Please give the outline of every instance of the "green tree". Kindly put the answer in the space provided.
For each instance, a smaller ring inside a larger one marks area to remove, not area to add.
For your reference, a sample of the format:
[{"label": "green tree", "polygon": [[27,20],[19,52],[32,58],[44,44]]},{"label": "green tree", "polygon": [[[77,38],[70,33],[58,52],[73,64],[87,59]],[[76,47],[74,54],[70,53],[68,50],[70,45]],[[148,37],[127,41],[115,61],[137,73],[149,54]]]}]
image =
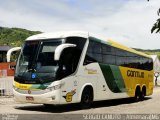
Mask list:
[{"label": "green tree", "polygon": [[[151,32],[152,34],[155,30],[156,33],[160,33],[160,18],[158,18],[156,22],[153,26],[151,30]],[[158,16],[160,16],[160,8],[157,12]]]},{"label": "green tree", "polygon": [[[151,30],[151,33],[155,32],[156,33],[160,33],[160,7],[157,12],[157,14],[159,17],[155,23],[154,24]],[[148,1],[150,0],[146,0]]]},{"label": "green tree", "polygon": [[25,39],[30,36],[33,35],[40,33],[42,32],[38,31],[32,31],[20,28],[14,28],[0,27],[0,45],[4,45],[15,46],[21,46]]}]

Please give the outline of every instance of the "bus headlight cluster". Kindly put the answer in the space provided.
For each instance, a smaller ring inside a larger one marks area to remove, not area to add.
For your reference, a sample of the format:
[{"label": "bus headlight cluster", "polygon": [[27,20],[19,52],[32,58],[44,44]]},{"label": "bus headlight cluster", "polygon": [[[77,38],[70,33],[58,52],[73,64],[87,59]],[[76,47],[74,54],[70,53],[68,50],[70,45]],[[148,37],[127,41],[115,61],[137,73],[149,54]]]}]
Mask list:
[{"label": "bus headlight cluster", "polygon": [[65,83],[60,83],[62,84],[59,84],[46,88],[51,91],[60,89],[64,84]]},{"label": "bus headlight cluster", "polygon": [[58,85],[53,86],[54,90],[60,89],[62,85],[60,84]]}]

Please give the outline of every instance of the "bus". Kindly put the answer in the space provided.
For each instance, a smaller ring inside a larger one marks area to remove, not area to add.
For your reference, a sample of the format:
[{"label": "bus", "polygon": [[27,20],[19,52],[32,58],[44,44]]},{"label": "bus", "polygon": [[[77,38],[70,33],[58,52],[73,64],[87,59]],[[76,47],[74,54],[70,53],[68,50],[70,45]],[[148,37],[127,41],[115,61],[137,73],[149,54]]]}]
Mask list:
[{"label": "bus", "polygon": [[104,100],[126,98],[131,97],[135,98],[136,101],[143,100],[145,96],[152,95],[153,91],[153,62],[151,57],[143,53],[139,52],[135,50],[122,45],[111,40],[107,40],[96,37],[87,32],[73,31],[66,32],[44,33],[34,35],[26,39],[24,43],[17,61],[14,80],[13,85],[14,99],[19,102],[28,103],[34,103],[48,105],[52,104],[55,105],[76,103],[80,103],[82,108],[89,108],[93,101],[100,101]]}]

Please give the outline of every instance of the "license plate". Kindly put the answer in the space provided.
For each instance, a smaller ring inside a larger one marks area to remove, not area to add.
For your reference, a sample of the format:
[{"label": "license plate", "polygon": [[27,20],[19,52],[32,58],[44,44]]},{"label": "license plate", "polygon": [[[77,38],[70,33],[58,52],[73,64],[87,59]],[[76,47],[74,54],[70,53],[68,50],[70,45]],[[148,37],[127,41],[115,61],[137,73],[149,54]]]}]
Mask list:
[{"label": "license plate", "polygon": [[34,101],[34,98],[31,96],[26,96],[26,100],[29,101]]}]

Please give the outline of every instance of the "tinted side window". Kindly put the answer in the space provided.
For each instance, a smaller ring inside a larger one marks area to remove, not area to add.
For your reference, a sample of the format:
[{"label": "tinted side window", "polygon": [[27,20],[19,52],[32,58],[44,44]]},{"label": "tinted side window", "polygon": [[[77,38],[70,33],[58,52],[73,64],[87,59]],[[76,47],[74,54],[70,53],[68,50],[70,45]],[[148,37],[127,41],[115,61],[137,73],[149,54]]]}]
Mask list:
[{"label": "tinted side window", "polygon": [[126,55],[127,53],[123,50],[115,48],[116,60],[116,65],[121,66],[125,66],[127,63],[127,59]]},{"label": "tinted side window", "polygon": [[86,55],[84,62],[84,64],[87,64],[95,62],[102,62],[101,46],[101,43],[91,40],[90,39],[89,43]]},{"label": "tinted side window", "polygon": [[104,64],[108,64],[120,66],[133,68],[137,69],[148,70],[152,70],[153,68],[153,63],[152,59],[144,57],[134,53],[126,51],[122,49],[116,48],[112,46],[108,45],[104,43],[98,42],[94,39],[90,39],[89,45],[88,48],[85,59],[84,64],[87,64],[95,62],[99,62]]},{"label": "tinted side window", "polygon": [[102,44],[102,62],[106,64],[110,64],[115,65],[116,61],[115,62],[116,58],[115,53],[115,48],[112,47],[108,45],[104,44]]}]

